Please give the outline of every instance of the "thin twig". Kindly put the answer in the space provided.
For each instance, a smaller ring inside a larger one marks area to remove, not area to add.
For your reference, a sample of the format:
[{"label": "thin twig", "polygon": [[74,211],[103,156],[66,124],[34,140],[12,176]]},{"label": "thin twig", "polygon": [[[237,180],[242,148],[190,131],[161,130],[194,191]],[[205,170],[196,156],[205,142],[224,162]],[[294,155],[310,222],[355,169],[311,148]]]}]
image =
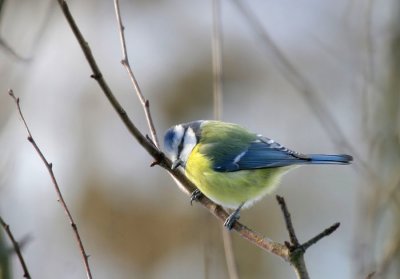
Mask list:
[{"label": "thin twig", "polygon": [[336,223],[323,231],[314,237],[302,244],[298,240],[292,222],[290,213],[286,205],[286,203],[283,197],[277,195],[276,198],[280,206],[284,216],[284,218],[288,232],[289,232],[290,242],[285,242],[285,243],[289,250],[289,256],[290,262],[294,267],[298,278],[304,279],[308,279],[309,277],[305,262],[304,257],[306,250],[323,238],[329,235],[335,231],[340,225],[340,223]]},{"label": "thin twig", "polygon": [[[213,97],[214,119],[221,120],[223,112],[223,106],[222,73],[222,52],[221,45],[222,47],[221,16],[221,0],[212,0],[212,36],[211,40],[212,46],[212,55],[213,77]],[[222,236],[226,263],[229,276],[230,279],[238,279],[239,277],[233,246],[232,235],[224,226],[220,227]]]},{"label": "thin twig", "polygon": [[24,273],[23,276],[25,278],[30,279],[31,277],[28,269],[22,254],[19,243],[16,241],[10,229],[10,226],[5,222],[1,216],[0,217],[0,223],[3,228],[8,236],[11,242],[12,242],[13,248],[16,253],[19,260]]},{"label": "thin twig", "polygon": [[[191,193],[197,188],[179,169],[171,170],[171,161],[158,149],[140,132],[127,115],[125,111],[117,100],[108,86],[99,69],[88,44],[82,35],[74,19],[71,14],[66,2],[62,0],[58,0],[65,17],[71,28],[93,72],[92,76],[97,82],[126,127],[132,135],[138,142],[155,160],[156,164],[165,169],[180,183],[187,193]],[[239,222],[235,222],[232,229],[236,231],[240,236],[262,249],[281,258],[288,262],[292,261],[289,249],[283,244],[273,241],[248,228]],[[220,206],[216,204],[203,195],[198,199],[199,203],[207,209],[222,222],[228,217],[228,213]]]},{"label": "thin twig", "polygon": [[[156,164],[165,169],[174,176],[174,177],[185,189],[187,193],[191,193],[197,188],[179,169],[171,170],[172,162],[150,142],[137,128],[133,123],[123,108],[115,97],[105,80],[99,68],[88,44],[79,29],[70,11],[66,1],[58,0],[65,17],[73,32],[92,70],[92,77],[97,81],[103,92],[121,119],[123,123],[131,134],[138,142],[155,160]],[[236,222],[233,227],[240,235],[262,249],[278,256],[284,259],[288,260],[288,249],[282,244],[273,241],[260,235],[238,222]],[[229,215],[223,208],[213,202],[203,195],[198,202],[208,209],[215,216],[223,222]]]},{"label": "thin twig", "polygon": [[91,279],[92,277],[91,270],[89,265],[88,258],[89,257],[85,251],[80,235],[78,231],[78,228],[74,220],[64,199],[53,171],[53,167],[52,163],[47,161],[47,160],[38,146],[34,139],[28,126],[21,110],[20,105],[19,99],[14,94],[12,90],[9,90],[9,95],[12,97],[16,104],[18,112],[28,134],[28,140],[32,145],[45,165],[48,171],[55,189],[57,196],[58,200],[61,204],[72,228],[83,260],[84,264],[86,270],[87,278]]},{"label": "thin twig", "polygon": [[[125,27],[123,24],[120,9],[119,0],[114,0],[115,11],[117,20],[123,58],[121,62],[127,71],[139,99],[144,109],[149,128],[151,132],[153,142],[154,142],[157,148],[159,148],[159,143],[149,107],[149,102],[145,98],[140,89],[140,87],[130,66],[126,44],[125,35]],[[222,231],[225,251],[228,269],[231,278],[235,279],[238,278],[233,253],[231,235],[222,226]],[[215,113],[216,117],[219,118],[221,109],[221,91],[220,87],[221,79],[221,72],[220,59],[218,57],[219,63],[213,63],[214,67],[218,67],[217,73],[219,73],[218,77],[214,81],[214,91]],[[215,52],[215,47],[217,47],[219,56],[220,58],[219,50],[219,41],[217,46],[213,45],[213,55]],[[219,39],[219,34],[217,34],[218,41]],[[215,39],[213,36],[213,43]],[[214,62],[214,55],[213,60]]]},{"label": "thin twig", "polygon": [[304,258],[304,253],[307,251],[300,244],[298,240],[292,223],[290,214],[286,205],[286,203],[283,197],[277,195],[276,198],[280,206],[283,213],[284,218],[288,232],[289,232],[290,242],[285,242],[285,244],[288,248],[290,252],[289,257],[290,261],[294,268],[299,279],[309,279],[309,277],[307,269]]},{"label": "thin twig", "polygon": [[105,80],[100,70],[88,44],[81,33],[70,11],[66,1],[62,0],[58,0],[58,2],[66,19],[70,26],[85,56],[92,71],[91,77],[97,81],[103,92],[125,125],[128,130],[135,138],[146,150],[150,154],[158,161],[163,155],[158,149],[154,148],[153,144],[144,136],[141,133],[137,128],[132,122],[124,109],[115,97]]},{"label": "thin twig", "polygon": [[222,225],[221,224],[220,229],[222,234],[224,250],[226,263],[229,276],[230,279],[239,279],[239,275],[237,267],[233,245],[232,234]]},{"label": "thin twig", "polygon": [[286,205],[285,201],[283,197],[277,195],[276,198],[280,206],[283,213],[286,225],[288,231],[291,244],[292,244],[295,246],[299,246],[300,244],[296,236],[293,225],[291,220],[291,216]]},{"label": "thin twig", "polygon": [[141,103],[143,107],[152,138],[155,145],[159,148],[160,147],[156,132],[150,111],[150,104],[148,99],[147,101],[142,93],[136,78],[131,68],[128,57],[124,32],[125,28],[122,22],[121,14],[120,13],[119,0],[114,0],[115,11],[118,23],[118,28],[120,37],[123,59],[120,61],[125,68],[130,78],[132,84]]},{"label": "thin twig", "polygon": [[339,228],[340,224],[341,223],[337,222],[323,231],[319,234],[309,240],[301,245],[302,246],[304,250],[306,250],[311,246],[315,244],[320,240],[325,237],[331,234]]},{"label": "thin twig", "polygon": [[214,117],[216,120],[220,120],[222,116],[222,112],[223,107],[222,105],[223,101],[222,86],[222,68],[221,41],[222,37],[221,30],[221,0],[212,0],[213,27],[212,38],[212,54],[213,76],[213,89],[214,111]]}]

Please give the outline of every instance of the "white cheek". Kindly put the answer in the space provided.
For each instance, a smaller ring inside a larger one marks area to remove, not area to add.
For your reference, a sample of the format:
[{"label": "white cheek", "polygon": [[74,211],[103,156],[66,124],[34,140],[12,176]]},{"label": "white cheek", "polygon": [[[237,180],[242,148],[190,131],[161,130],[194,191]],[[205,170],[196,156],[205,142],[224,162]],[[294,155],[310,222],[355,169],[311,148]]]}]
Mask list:
[{"label": "white cheek", "polygon": [[172,161],[176,161],[178,158],[177,159],[178,153],[178,147],[181,141],[184,134],[184,129],[182,125],[178,125],[173,128],[174,133],[174,136],[171,144],[167,150],[166,149],[166,154],[168,158]]},{"label": "white cheek", "polygon": [[184,138],[184,147],[181,152],[180,157],[181,161],[182,160],[185,164],[190,154],[197,143],[196,137],[195,134],[191,128],[188,128]]},{"label": "white cheek", "polygon": [[181,153],[180,158],[184,163],[186,163],[188,159],[191,152],[195,146],[195,144],[190,144],[186,145],[184,149],[183,149]]}]

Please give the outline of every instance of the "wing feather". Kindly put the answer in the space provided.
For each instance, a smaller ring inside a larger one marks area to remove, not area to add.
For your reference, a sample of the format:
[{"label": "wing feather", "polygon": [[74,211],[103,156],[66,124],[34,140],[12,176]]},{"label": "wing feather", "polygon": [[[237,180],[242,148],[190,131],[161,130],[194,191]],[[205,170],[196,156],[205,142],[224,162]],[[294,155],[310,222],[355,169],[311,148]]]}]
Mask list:
[{"label": "wing feather", "polygon": [[[251,142],[246,146],[232,154],[226,154],[214,161],[213,167],[215,171],[224,172],[230,172],[242,170],[246,170],[266,168],[284,167],[292,165],[306,163],[311,159],[307,155],[301,154],[286,148],[278,143],[268,138],[257,135],[257,139]],[[232,148],[230,148],[232,152]]]}]

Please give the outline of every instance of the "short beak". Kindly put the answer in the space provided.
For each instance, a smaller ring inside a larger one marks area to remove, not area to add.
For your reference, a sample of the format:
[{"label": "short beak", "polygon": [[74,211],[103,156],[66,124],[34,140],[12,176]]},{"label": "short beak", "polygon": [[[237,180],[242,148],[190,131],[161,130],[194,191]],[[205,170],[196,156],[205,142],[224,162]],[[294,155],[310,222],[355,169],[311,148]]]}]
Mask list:
[{"label": "short beak", "polygon": [[182,160],[178,159],[176,159],[172,164],[171,169],[174,170],[178,167],[183,165],[181,164],[183,163]]}]

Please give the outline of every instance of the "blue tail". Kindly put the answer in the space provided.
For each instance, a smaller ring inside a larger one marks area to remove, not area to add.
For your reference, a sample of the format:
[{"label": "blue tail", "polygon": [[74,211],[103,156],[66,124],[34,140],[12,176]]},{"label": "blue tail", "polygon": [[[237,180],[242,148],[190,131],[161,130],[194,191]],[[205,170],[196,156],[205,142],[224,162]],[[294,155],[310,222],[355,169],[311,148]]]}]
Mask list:
[{"label": "blue tail", "polygon": [[309,163],[312,164],[349,164],[353,161],[353,157],[349,155],[343,154],[334,155],[316,154],[310,154],[306,155],[311,158],[310,159]]}]

